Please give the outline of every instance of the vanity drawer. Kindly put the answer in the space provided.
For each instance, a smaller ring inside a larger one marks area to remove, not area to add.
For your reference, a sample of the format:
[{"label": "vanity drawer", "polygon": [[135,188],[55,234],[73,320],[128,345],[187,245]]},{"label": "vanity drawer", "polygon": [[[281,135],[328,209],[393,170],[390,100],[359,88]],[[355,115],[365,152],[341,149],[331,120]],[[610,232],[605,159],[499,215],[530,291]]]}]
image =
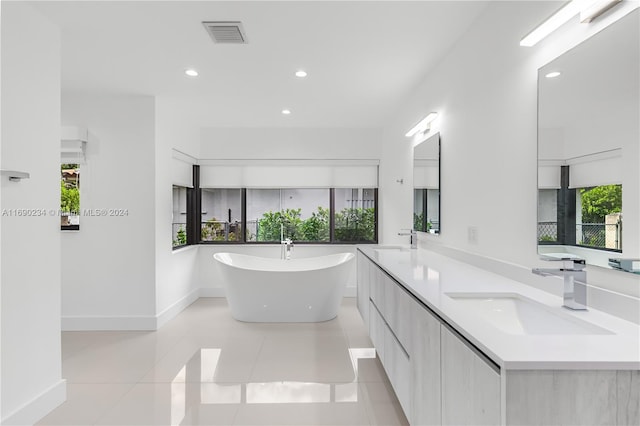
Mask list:
[{"label": "vanity drawer", "polygon": [[402,286],[384,273],[383,280],[384,284],[385,306],[385,310],[384,317],[389,326],[401,345],[407,353],[411,353],[411,320],[410,316],[412,299]]}]

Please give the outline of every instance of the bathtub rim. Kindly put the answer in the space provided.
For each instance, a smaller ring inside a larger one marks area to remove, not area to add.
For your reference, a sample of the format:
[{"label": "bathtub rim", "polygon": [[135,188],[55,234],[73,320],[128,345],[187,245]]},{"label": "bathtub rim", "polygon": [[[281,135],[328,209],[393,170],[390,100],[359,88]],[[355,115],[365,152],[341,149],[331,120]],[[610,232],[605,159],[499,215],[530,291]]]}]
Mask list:
[{"label": "bathtub rim", "polygon": [[[213,257],[216,262],[228,267],[250,271],[271,272],[299,272],[323,270],[336,267],[349,262],[355,258],[355,254],[348,252],[344,252],[325,255],[301,258],[296,258],[285,260],[278,258],[273,258],[229,252],[213,253]],[[251,266],[244,264],[233,264],[224,260],[225,256],[230,258],[237,257],[244,260],[249,261],[253,259],[264,264],[281,265],[288,265],[288,268],[274,268],[272,269],[262,268],[257,265]],[[306,267],[292,268],[300,264],[310,264],[315,260],[326,260],[332,258],[338,259],[342,257],[340,261],[329,263],[320,263],[314,267]]]}]

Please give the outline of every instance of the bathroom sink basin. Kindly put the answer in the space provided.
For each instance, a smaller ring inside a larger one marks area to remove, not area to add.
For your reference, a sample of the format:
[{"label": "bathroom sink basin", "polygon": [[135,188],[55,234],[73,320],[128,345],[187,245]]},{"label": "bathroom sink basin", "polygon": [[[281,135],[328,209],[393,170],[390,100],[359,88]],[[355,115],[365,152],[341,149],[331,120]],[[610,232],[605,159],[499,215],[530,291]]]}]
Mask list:
[{"label": "bathroom sink basin", "polygon": [[412,249],[408,247],[396,246],[381,246],[375,248],[374,251],[383,253],[384,252],[408,252],[412,251]]},{"label": "bathroom sink basin", "polygon": [[559,310],[555,310],[545,305],[518,294],[512,293],[444,293],[449,297],[453,299],[467,310],[477,314],[481,318],[505,333],[517,335],[591,335],[614,334],[608,330],[582,320]]}]

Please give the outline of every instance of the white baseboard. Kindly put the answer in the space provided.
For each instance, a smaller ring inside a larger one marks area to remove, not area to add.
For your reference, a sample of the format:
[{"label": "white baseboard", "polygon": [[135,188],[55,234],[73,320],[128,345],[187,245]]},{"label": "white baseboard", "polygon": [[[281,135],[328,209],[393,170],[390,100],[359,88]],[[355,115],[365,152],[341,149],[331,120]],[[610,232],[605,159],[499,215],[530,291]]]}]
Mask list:
[{"label": "white baseboard", "polygon": [[343,297],[357,297],[357,287],[353,286],[347,286],[343,294]]},{"label": "white baseboard", "polygon": [[156,330],[179,314],[183,310],[194,302],[200,297],[225,297],[224,289],[220,288],[199,288],[192,291],[155,316],[105,316],[101,317],[87,316],[63,316],[61,324],[62,331],[109,331],[113,330],[122,331],[151,331]]},{"label": "white baseboard", "polygon": [[200,297],[226,297],[225,291],[224,288],[218,287],[207,287],[205,288],[200,288],[200,294],[199,292]]},{"label": "white baseboard", "polygon": [[157,329],[157,316],[124,316],[96,317],[88,316],[84,317],[76,316],[63,316],[61,323],[61,331],[109,331],[113,330],[132,331],[151,331]]},{"label": "white baseboard", "polygon": [[66,380],[61,380],[51,386],[31,400],[24,404],[2,419],[1,425],[33,425],[66,400]]},{"label": "white baseboard", "polygon": [[[111,330],[126,331],[151,331],[156,330],[179,314],[183,310],[193,303],[200,297],[226,297],[224,288],[216,287],[207,287],[194,290],[170,306],[166,308],[156,316],[128,316],[96,317],[79,317],[63,316],[61,326],[62,331],[107,331]],[[358,289],[354,286],[347,286],[343,294],[344,297],[356,297]]]},{"label": "white baseboard", "polygon": [[[200,288],[199,297],[226,297],[225,292],[223,288],[215,288],[209,287],[207,288]],[[357,288],[354,286],[347,286],[343,294],[344,297],[357,297]]]},{"label": "white baseboard", "polygon": [[165,324],[176,316],[183,310],[197,300],[200,296],[200,289],[195,289],[188,294],[165,309],[156,316],[156,329],[160,327]]}]

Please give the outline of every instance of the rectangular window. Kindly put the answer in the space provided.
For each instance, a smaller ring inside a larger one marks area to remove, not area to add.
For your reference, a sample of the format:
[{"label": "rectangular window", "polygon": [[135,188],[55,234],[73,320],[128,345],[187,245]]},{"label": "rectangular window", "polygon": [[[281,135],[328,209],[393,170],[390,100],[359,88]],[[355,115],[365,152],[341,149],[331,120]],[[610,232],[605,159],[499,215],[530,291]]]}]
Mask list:
[{"label": "rectangular window", "polygon": [[576,245],[619,251],[622,251],[622,185],[603,185],[600,186],[576,189]]},{"label": "rectangular window", "polygon": [[329,189],[246,189],[247,242],[280,242],[282,238],[288,238],[297,242],[329,242],[329,201],[330,193]]},{"label": "rectangular window", "polygon": [[80,171],[79,164],[61,164],[61,205],[60,209],[61,225],[61,230],[79,230],[80,224]]},{"label": "rectangular window", "polygon": [[417,231],[427,232],[436,234],[440,232],[439,217],[439,189],[414,189],[414,220],[413,229]]},{"label": "rectangular window", "polygon": [[601,186],[577,188],[543,189],[538,189],[538,245],[553,244],[572,246],[585,246],[590,248],[615,251],[622,251],[622,185],[601,185]]},{"label": "rectangular window", "polygon": [[[377,243],[377,188],[333,189],[303,188],[246,189],[202,188],[192,191],[196,200],[187,206],[194,211],[198,210],[196,206],[201,205],[201,209],[193,220],[196,221],[195,229],[200,229],[199,241],[205,243],[278,243],[284,239],[288,238],[295,242],[320,243]],[[177,236],[181,225],[178,221],[174,226],[174,243],[183,241]],[[174,218],[178,217],[175,210],[178,197],[174,186]],[[195,216],[191,213],[182,216]],[[186,224],[182,223],[182,227],[186,229]]]},{"label": "rectangular window", "polygon": [[374,242],[377,240],[376,229],[376,190],[372,188],[365,189],[361,188],[354,188],[352,189],[335,189],[334,203],[335,207],[334,212],[334,235],[335,241],[342,242]]},{"label": "rectangular window", "polygon": [[201,190],[201,241],[236,242],[241,242],[243,229],[242,222],[242,189],[214,189],[206,188]]},{"label": "rectangular window", "polygon": [[173,204],[172,227],[172,244],[173,248],[184,246],[187,244],[187,188],[174,185],[173,188]]}]

